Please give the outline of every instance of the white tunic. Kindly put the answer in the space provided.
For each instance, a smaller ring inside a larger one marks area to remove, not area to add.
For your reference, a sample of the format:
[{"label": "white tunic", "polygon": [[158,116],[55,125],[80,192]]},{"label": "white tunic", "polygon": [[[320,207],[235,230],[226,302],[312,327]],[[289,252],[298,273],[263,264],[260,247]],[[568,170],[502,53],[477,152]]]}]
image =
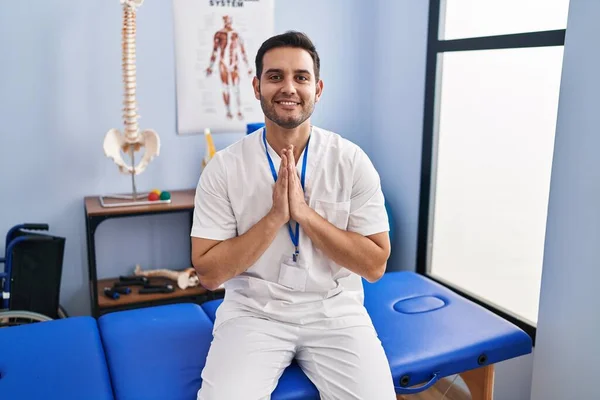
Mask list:
[{"label": "white tunic", "polygon": [[[373,325],[363,305],[362,277],[333,262],[312,244],[311,240],[300,227],[299,252],[299,264],[305,271],[301,289],[288,287],[280,274],[282,260],[291,256],[295,250],[287,228],[284,224],[268,248],[256,262],[243,273],[225,282],[225,298],[217,313],[215,329],[224,322],[237,316],[256,316],[287,323],[322,329],[367,325]],[[305,198],[309,206],[338,228],[367,236],[390,230],[379,176],[367,155],[355,144],[330,131],[313,127],[308,148],[305,182]],[[225,240],[245,233],[271,210],[274,180],[263,145],[263,128],[215,154],[202,173],[196,190],[195,207],[191,236],[216,240]],[[267,144],[276,171],[279,171],[280,156]],[[303,151],[297,164],[297,170],[301,172],[304,155]]]}]

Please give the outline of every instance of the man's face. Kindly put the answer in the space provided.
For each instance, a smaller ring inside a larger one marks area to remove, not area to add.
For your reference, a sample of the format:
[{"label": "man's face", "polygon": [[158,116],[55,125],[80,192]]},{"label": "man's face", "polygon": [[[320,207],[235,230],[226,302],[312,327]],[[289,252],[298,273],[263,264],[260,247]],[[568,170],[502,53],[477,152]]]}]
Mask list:
[{"label": "man's face", "polygon": [[315,80],[313,60],[308,52],[300,48],[280,47],[268,51],[263,58],[263,70],[259,81],[255,76],[253,83],[256,98],[260,100],[262,109],[267,118],[283,128],[292,129],[302,124],[312,115],[316,102],[318,102],[322,92],[323,82]]}]

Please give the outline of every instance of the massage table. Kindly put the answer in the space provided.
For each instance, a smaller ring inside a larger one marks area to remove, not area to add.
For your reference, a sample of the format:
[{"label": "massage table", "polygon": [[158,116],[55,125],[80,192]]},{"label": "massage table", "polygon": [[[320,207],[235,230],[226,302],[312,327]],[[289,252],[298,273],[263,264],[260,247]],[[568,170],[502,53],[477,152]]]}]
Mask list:
[{"label": "massage table", "polygon": [[[106,399],[129,400],[148,399],[193,400],[201,383],[201,374],[210,345],[215,312],[223,300],[214,300],[199,305],[191,303],[173,304],[115,312],[103,315],[97,321],[89,317],[75,317],[0,330],[0,399]],[[365,283],[365,304],[384,347],[399,396],[424,391],[444,377],[460,374],[470,390],[473,400],[492,398],[494,363],[531,353],[532,339],[518,327],[428,278],[412,272],[388,272],[376,284]],[[272,400],[319,399],[318,392],[295,362],[291,364],[284,372],[272,396]],[[236,377],[231,375],[231,384],[236,384]]]}]

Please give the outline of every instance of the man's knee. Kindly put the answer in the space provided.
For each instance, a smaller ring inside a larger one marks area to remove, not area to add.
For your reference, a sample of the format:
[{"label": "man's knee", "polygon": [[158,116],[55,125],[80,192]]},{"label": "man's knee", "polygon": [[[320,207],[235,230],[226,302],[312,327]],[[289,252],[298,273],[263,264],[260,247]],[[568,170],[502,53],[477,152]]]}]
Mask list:
[{"label": "man's knee", "polygon": [[197,400],[245,399],[253,400],[268,399],[276,384],[273,379],[271,384],[260,377],[240,371],[231,370],[230,366],[220,365],[214,370],[205,368],[202,374],[202,382],[200,390],[198,392]]},{"label": "man's knee", "polygon": [[228,382],[224,382],[206,385],[204,381],[201,388],[198,392],[197,400],[210,400],[233,399],[250,399],[255,400],[270,399],[270,393],[266,394],[253,388],[244,385],[239,382],[235,382],[230,379]]}]

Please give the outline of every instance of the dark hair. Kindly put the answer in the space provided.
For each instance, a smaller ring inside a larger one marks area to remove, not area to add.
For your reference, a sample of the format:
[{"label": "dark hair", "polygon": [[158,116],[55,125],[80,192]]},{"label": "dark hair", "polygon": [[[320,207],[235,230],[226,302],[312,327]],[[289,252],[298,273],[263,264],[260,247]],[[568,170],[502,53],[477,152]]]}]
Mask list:
[{"label": "dark hair", "polygon": [[268,39],[262,44],[257,53],[255,61],[257,78],[260,79],[262,74],[263,66],[263,59],[266,52],[274,48],[287,47],[301,48],[307,51],[313,60],[315,77],[318,82],[320,74],[320,58],[313,43],[305,33],[293,31],[288,31],[282,34],[274,36]]}]

